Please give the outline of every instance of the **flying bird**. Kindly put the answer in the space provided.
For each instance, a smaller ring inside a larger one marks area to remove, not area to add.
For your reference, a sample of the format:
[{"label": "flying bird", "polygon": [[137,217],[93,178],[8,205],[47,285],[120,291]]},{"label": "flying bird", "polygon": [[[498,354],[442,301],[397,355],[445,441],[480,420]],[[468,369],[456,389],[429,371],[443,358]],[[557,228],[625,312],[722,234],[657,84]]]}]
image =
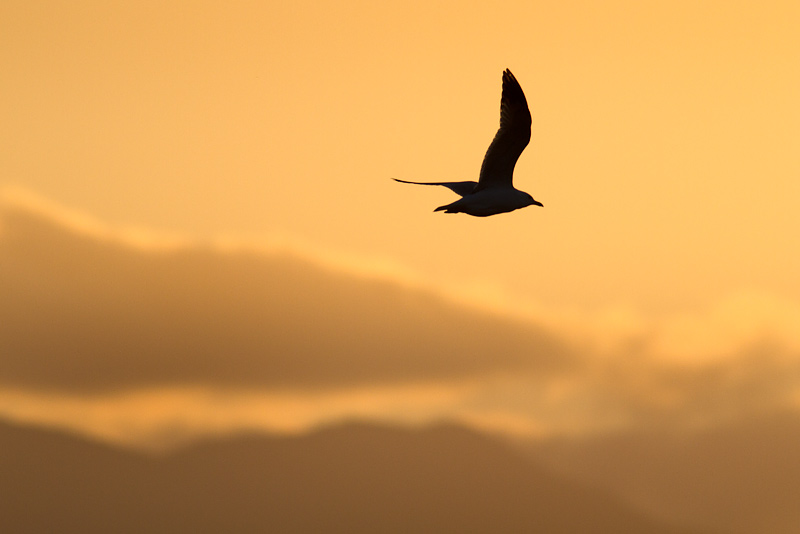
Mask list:
[{"label": "flying bird", "polygon": [[474,216],[483,217],[512,211],[532,205],[544,206],[529,194],[513,187],[513,170],[518,159],[530,140],[531,134],[531,116],[525,96],[520,85],[510,70],[506,69],[503,73],[503,81],[501,103],[500,126],[486,153],[480,170],[479,181],[443,182],[416,182],[394,179],[399,182],[422,185],[438,185],[446,187],[462,197],[453,203],[438,207],[434,211],[443,211],[447,213],[464,213]]}]

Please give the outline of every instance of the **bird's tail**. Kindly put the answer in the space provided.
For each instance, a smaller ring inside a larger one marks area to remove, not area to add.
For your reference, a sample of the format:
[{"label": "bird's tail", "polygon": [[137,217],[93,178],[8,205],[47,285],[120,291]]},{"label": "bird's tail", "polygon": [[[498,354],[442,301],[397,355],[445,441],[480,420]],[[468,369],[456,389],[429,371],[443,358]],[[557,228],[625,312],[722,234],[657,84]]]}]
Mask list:
[{"label": "bird's tail", "polygon": [[457,200],[456,202],[438,207],[433,211],[436,212],[443,211],[446,213],[458,213],[459,211],[458,207],[455,205],[459,202]]}]

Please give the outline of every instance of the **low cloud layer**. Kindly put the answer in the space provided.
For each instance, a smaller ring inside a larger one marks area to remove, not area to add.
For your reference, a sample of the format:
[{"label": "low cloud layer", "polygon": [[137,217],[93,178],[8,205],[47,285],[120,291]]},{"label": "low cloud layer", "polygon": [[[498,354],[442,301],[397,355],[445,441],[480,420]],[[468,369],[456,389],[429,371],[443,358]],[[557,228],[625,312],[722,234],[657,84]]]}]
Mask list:
[{"label": "low cloud layer", "polygon": [[[629,426],[702,426],[771,410],[800,408],[800,352],[789,328],[799,308],[785,303],[755,312],[739,300],[708,318],[689,316],[607,330],[550,318],[516,319],[385,278],[345,272],[285,251],[234,250],[208,245],[147,240],[85,221],[69,220],[52,208],[5,200],[0,213],[0,415],[73,427],[117,440],[136,439],[177,426],[194,432],[230,430],[237,426],[295,430],[350,416],[415,421],[449,417],[500,430],[525,433],[582,432]],[[698,346],[714,357],[694,358]],[[727,336],[729,325],[740,325],[737,336]]]},{"label": "low cloud layer", "polygon": [[0,384],[79,391],[180,384],[261,387],[323,387],[399,381],[443,379],[524,370],[545,374],[558,372],[574,362],[560,343],[543,329],[456,306],[432,294],[406,289],[388,281],[361,278],[328,270],[286,253],[227,252],[211,247],[185,245],[149,250],[69,229],[37,213],[7,208],[3,214],[3,232],[0,238],[0,293],[0,343],[4,357],[0,362]]}]

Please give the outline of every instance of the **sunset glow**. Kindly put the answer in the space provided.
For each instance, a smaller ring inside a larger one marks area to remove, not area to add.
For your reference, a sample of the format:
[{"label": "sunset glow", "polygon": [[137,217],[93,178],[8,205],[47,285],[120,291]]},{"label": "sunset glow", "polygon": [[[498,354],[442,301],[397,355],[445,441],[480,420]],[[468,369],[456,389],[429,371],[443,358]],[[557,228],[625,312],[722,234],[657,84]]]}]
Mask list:
[{"label": "sunset glow", "polygon": [[[684,503],[666,475],[663,487],[633,468],[629,479],[605,469],[630,459],[617,452],[634,442],[654,455],[648,466],[666,466],[673,437],[713,447],[728,435],[734,445],[775,432],[773,459],[790,451],[800,416],[800,3],[793,1],[546,1],[509,3],[320,1],[278,2],[145,1],[132,3],[5,1],[0,10],[0,354],[0,422],[76,434],[121,450],[178,450],[187,444],[249,433],[297,437],[359,421],[416,430],[446,423],[537,447],[538,460],[665,523],[718,532],[790,534],[792,491],[770,478],[774,494],[767,504],[731,505],[744,482],[718,498]],[[451,191],[395,183],[475,180],[498,123],[502,71],[508,67],[520,83],[532,114],[532,139],[516,165],[514,185],[545,205],[484,218],[433,213],[433,208],[455,200]],[[722,468],[710,480],[790,472],[784,467]],[[752,514],[737,518],[718,511],[742,508]],[[741,466],[761,465],[744,455]]]}]

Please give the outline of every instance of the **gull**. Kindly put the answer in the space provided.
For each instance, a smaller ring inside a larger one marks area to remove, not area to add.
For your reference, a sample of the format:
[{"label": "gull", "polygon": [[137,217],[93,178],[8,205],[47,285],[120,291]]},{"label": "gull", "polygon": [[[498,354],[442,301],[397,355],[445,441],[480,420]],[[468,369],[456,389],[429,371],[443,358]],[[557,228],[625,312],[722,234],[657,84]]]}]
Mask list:
[{"label": "gull", "polygon": [[544,206],[529,194],[513,187],[512,181],[515,164],[530,140],[531,134],[531,116],[525,96],[520,85],[509,69],[503,71],[500,122],[500,126],[484,157],[479,176],[479,181],[443,182],[416,182],[394,179],[398,182],[422,185],[438,185],[446,187],[463,198],[452,203],[436,208],[434,212],[443,211],[447,213],[463,213],[478,217],[482,217],[509,212],[532,205]]}]

